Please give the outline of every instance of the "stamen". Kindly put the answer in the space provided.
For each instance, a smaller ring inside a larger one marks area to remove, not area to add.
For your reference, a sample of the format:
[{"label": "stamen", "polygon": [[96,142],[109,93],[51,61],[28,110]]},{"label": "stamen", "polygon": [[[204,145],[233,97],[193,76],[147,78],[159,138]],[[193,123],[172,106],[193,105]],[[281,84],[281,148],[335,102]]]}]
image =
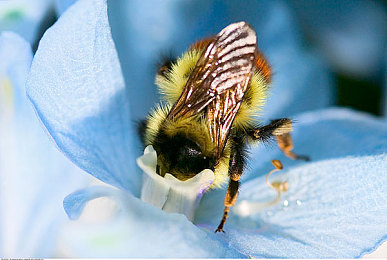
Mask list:
[{"label": "stamen", "polygon": [[[278,160],[272,160],[272,164],[274,165],[275,169],[271,170],[267,175],[265,180],[268,186],[275,190],[277,192],[277,196],[274,200],[267,202],[254,202],[243,200],[233,207],[233,212],[243,217],[251,215],[256,214],[279,202],[281,194],[281,192],[286,192],[289,188],[289,184],[287,181],[279,182],[278,181],[270,183],[269,178],[274,172],[279,171],[283,169],[282,163]],[[270,215],[273,213],[269,211],[267,214]]]},{"label": "stamen", "polygon": [[271,205],[275,204],[280,200],[281,194],[281,192],[287,191],[289,187],[289,185],[287,181],[281,182],[276,182],[270,183],[269,180],[270,175],[275,172],[283,169],[283,167],[282,163],[278,160],[272,160],[272,163],[275,168],[267,174],[265,181],[266,181],[267,185],[277,191],[277,195],[275,199],[271,202],[268,204]]}]

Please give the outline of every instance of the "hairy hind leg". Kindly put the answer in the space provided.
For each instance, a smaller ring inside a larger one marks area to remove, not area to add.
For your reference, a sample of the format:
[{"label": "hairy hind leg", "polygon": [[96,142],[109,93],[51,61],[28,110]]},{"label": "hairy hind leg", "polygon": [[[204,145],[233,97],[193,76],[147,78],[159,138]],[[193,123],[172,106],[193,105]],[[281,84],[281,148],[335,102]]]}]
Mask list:
[{"label": "hairy hind leg", "polygon": [[246,146],[245,139],[242,134],[239,133],[234,136],[230,138],[231,144],[231,152],[229,164],[229,182],[226,194],[224,201],[224,209],[223,216],[219,225],[215,232],[224,232],[223,227],[228,217],[229,212],[231,207],[237,202],[238,192],[240,184],[239,180],[244,170],[246,158]]},{"label": "hairy hind leg", "polygon": [[290,133],[292,130],[292,121],[286,117],[281,119],[273,120],[270,124],[256,129],[252,129],[248,131],[249,136],[254,139],[264,141],[268,139],[273,136],[276,137],[277,144],[283,153],[288,157],[297,160],[303,160],[308,161],[310,157],[302,155],[298,155],[292,152],[294,147],[292,139]]}]

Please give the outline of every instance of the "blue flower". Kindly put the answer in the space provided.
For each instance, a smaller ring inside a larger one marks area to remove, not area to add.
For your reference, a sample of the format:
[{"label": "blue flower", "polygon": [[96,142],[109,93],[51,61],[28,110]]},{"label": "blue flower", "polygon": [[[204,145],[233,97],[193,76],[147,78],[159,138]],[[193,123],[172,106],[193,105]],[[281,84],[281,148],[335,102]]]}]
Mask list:
[{"label": "blue flower", "polygon": [[31,44],[34,44],[38,39],[40,31],[45,24],[46,20],[49,16],[50,8],[52,4],[52,0],[19,0],[15,1],[0,1],[0,32],[7,31],[12,31],[17,33],[25,39]]},{"label": "blue flower", "polygon": [[[142,152],[135,136],[134,120],[147,109],[144,103],[148,96],[154,97],[153,91],[146,87],[150,82],[150,78],[139,79],[133,74],[146,75],[143,60],[131,71],[126,71],[124,81],[108,18],[106,1],[92,0],[80,0],[68,9],[45,34],[35,55],[27,85],[27,93],[50,136],[67,157],[85,171],[112,186],[97,186],[77,191],[66,198],[64,206],[71,219],[82,218],[69,224],[62,234],[62,242],[69,255],[95,257],[189,257],[358,257],[374,249],[387,237],[387,208],[384,203],[386,193],[383,188],[387,183],[385,172],[387,124],[368,116],[341,109],[330,109],[306,113],[295,118],[299,121],[294,134],[297,150],[312,157],[313,163],[288,162],[277,150],[269,152],[261,148],[253,149],[251,168],[246,172],[240,192],[240,204],[232,214],[227,225],[227,234],[213,234],[222,213],[224,191],[220,190],[206,193],[197,210],[193,224],[180,214],[164,212],[139,200],[142,175],[134,160]],[[310,76],[323,67],[314,57],[304,53],[292,34],[286,35],[289,18],[284,7],[276,2],[268,5],[267,28],[273,48],[266,46],[269,58],[279,65],[287,48],[277,43],[277,39],[284,39],[299,55],[291,56],[283,64],[298,64],[299,74],[291,73],[274,84],[273,97],[266,108],[268,117],[325,106],[330,103],[329,87],[324,89],[325,83],[313,88],[309,83],[319,78]],[[283,196],[280,204],[262,208],[263,204],[276,196],[265,186],[263,174],[268,172],[268,162],[274,158],[283,159],[290,188]],[[114,203],[110,209],[116,213],[101,223],[90,223],[82,219],[83,210],[89,211],[87,202],[106,196]],[[141,44],[146,45],[146,37],[134,50],[140,53]],[[299,84],[292,88],[285,86],[295,82]],[[283,51],[276,55],[275,47]],[[322,91],[316,98],[316,88]],[[301,67],[302,61],[309,63]],[[156,50],[150,49],[152,56]]]},{"label": "blue flower", "polygon": [[55,254],[58,240],[58,231],[67,220],[61,204],[64,197],[74,189],[83,187],[89,183],[87,176],[83,174],[60,153],[42,130],[42,127],[30,103],[26,98],[24,85],[28,74],[33,56],[30,45],[17,34],[10,32],[2,32],[0,36],[0,155],[0,253],[1,257],[46,257]]}]

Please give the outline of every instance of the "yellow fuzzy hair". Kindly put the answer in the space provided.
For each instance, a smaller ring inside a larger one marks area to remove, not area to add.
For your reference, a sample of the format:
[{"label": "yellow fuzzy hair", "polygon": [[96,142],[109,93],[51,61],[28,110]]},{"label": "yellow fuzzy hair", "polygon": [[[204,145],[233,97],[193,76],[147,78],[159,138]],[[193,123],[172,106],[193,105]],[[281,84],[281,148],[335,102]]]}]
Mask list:
[{"label": "yellow fuzzy hair", "polygon": [[159,104],[153,109],[152,109],[147,118],[147,122],[144,139],[145,146],[152,145],[155,140],[157,134],[159,130],[161,125],[166,118],[171,107],[169,104],[165,105]]},{"label": "yellow fuzzy hair", "polygon": [[[203,154],[210,156],[214,153],[215,148],[210,136],[206,120],[202,117],[192,117],[174,121],[166,119],[171,106],[167,104],[168,105],[159,105],[151,111],[148,117],[145,135],[145,145],[151,145],[155,140],[161,126],[168,136],[173,136],[177,133],[182,133],[186,136],[188,136],[195,140],[203,150]],[[230,150],[228,146],[226,146],[222,158],[216,167],[214,173],[216,178],[210,188],[218,188],[223,186],[223,184],[227,183],[228,177],[228,169]],[[191,131],[195,129],[198,131]]]},{"label": "yellow fuzzy hair", "polygon": [[[165,76],[157,75],[156,78],[156,83],[159,87],[159,91],[162,95],[165,101],[172,105],[176,102],[182,92],[185,85],[194,67],[202,52],[202,50],[195,49],[191,49],[186,52],[173,64],[171,69]],[[262,74],[255,72],[251,80],[250,86],[246,92],[240,108],[235,118],[233,127],[244,128],[251,126],[254,121],[254,118],[258,116],[265,102],[267,95],[267,91],[268,85]]]},{"label": "yellow fuzzy hair", "polygon": [[[147,121],[148,123],[145,136],[145,141],[146,145],[153,143],[160,128],[164,126],[171,137],[178,132],[190,136],[194,139],[201,145],[204,154],[209,154],[214,148],[211,141],[206,120],[203,118],[194,117],[173,121],[165,122],[170,109],[180,96],[186,83],[198,60],[203,50],[191,48],[182,55],[165,75],[156,75],[156,83],[167,105],[160,105],[151,111]],[[254,124],[254,117],[258,116],[266,99],[268,84],[263,75],[259,72],[255,72],[251,80],[250,86],[246,92],[240,108],[234,120],[233,127],[242,128],[246,128]],[[215,169],[215,181],[209,188],[216,188],[224,186],[228,180],[228,174],[230,151],[230,147],[227,142],[223,154],[223,155]],[[192,129],[199,129],[193,132]]]},{"label": "yellow fuzzy hair", "polygon": [[262,108],[265,103],[267,97],[267,93],[268,85],[263,76],[256,72],[253,76],[251,80],[250,86],[246,92],[240,108],[234,120],[233,126],[240,128],[246,128],[249,126],[251,126],[254,121],[254,118],[259,116]]},{"label": "yellow fuzzy hair", "polygon": [[228,171],[229,167],[230,153],[230,148],[228,144],[226,144],[226,146],[223,152],[223,156],[221,157],[219,162],[214,171],[215,179],[213,183],[210,187],[210,189],[219,188],[223,188],[227,183],[229,179]]},{"label": "yellow fuzzy hair", "polygon": [[172,66],[171,71],[167,72],[166,76],[158,75],[157,74],[155,83],[159,87],[159,91],[162,95],[165,101],[166,101],[170,104],[174,104],[177,100],[182,92],[185,85],[194,67],[202,52],[201,50],[194,49],[190,49],[181,56]]}]

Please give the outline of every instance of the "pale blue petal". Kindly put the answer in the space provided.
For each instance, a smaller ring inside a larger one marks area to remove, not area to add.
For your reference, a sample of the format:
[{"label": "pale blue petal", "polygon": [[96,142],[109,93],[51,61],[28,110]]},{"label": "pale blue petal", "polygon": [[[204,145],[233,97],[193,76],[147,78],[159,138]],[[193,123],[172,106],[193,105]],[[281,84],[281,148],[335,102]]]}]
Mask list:
[{"label": "pale blue petal", "polygon": [[104,186],[93,186],[83,189],[82,189],[72,193],[65,198],[63,202],[63,206],[68,216],[71,220],[75,220],[79,218],[86,204],[91,200],[101,197],[108,196],[112,193],[112,189]]},{"label": "pale blue petal", "polygon": [[[62,238],[62,246],[68,249],[66,257],[134,257],[138,258],[145,257],[166,257],[170,258],[179,257],[206,257],[213,258],[217,257],[238,258],[246,257],[237,251],[229,247],[228,244],[211,231],[207,232],[200,229],[187,220],[185,216],[180,214],[173,214],[162,211],[139,200],[128,193],[121,190],[107,188],[103,192],[111,198],[117,205],[119,209],[114,217],[100,222],[94,222],[88,221],[82,215],[80,220],[69,222],[67,227],[63,229]],[[96,190],[90,192],[96,194]]]},{"label": "pale blue petal", "polygon": [[245,21],[251,24],[257,32],[258,44],[272,65],[274,75],[270,98],[263,114],[265,119],[272,119],[282,116],[287,116],[304,111],[320,108],[333,104],[331,77],[323,61],[317,56],[304,48],[300,33],[289,9],[283,1],[231,1],[210,1],[206,0],[190,1],[169,0],[169,1],[116,0],[109,2],[109,16],[112,26],[113,39],[116,43],[126,82],[131,86],[130,90],[131,106],[137,108],[134,112],[134,118],[144,117],[154,103],[158,101],[157,90],[153,83],[156,71],[157,62],[161,54],[170,54],[179,55],[194,42],[210,35],[214,35],[230,23],[241,21]]},{"label": "pale blue petal", "polygon": [[136,151],[134,128],[135,124],[130,114],[128,98],[114,44],[111,38],[110,27],[108,22],[106,1],[92,0],[82,0],[71,6],[45,34],[41,41],[33,62],[29,79],[27,83],[27,92],[47,130],[61,150],[77,165],[94,176],[105,182],[131,191],[135,194],[139,194],[140,182],[140,175],[135,165]]},{"label": "pale blue petal", "polygon": [[[332,108],[303,114],[295,117],[292,135],[294,140],[294,153],[309,155],[313,161],[317,161],[352,156],[376,155],[384,152],[387,136],[386,123],[376,119],[369,115],[359,112],[355,113],[350,110],[343,109]],[[270,171],[272,167],[270,160],[275,159],[280,159],[286,167],[302,165],[306,162],[292,160],[283,155],[274,142],[270,145],[259,145],[251,150],[251,161],[245,177],[246,179],[250,179],[260,175],[264,175]]]},{"label": "pale blue petal", "polygon": [[39,33],[40,27],[44,21],[47,17],[46,16],[50,9],[52,5],[52,0],[15,0],[11,1],[0,1],[0,32],[10,30],[16,32],[24,38],[31,44],[35,42]]},{"label": "pale blue petal", "polygon": [[85,185],[88,181],[83,173],[57,150],[53,144],[47,137],[31,106],[24,93],[24,82],[28,68],[31,62],[32,54],[28,43],[13,33],[1,33],[0,42],[1,77],[9,79],[9,84],[13,89],[11,99],[17,102],[0,102],[0,111],[12,109],[13,113],[0,115],[0,256],[8,258],[24,258],[28,257],[41,258],[52,257],[55,250],[59,228],[67,219],[62,207],[61,202],[68,193]]},{"label": "pale blue petal", "polygon": [[78,0],[55,0],[55,8],[58,15],[59,16],[64,13],[67,9],[68,8]]},{"label": "pale blue petal", "polygon": [[[238,200],[240,202],[244,200],[257,203],[256,207],[260,210],[246,217],[232,213],[226,225],[226,234],[220,236],[229,242],[231,247],[254,257],[329,258],[346,258],[359,257],[373,250],[387,238],[387,193],[385,188],[387,184],[386,166],[387,168],[387,123],[367,115],[343,109],[330,109],[324,111],[312,112],[299,116],[294,141],[297,150],[312,156],[312,162],[292,164],[277,153],[260,150],[253,153],[252,165],[256,165],[250,173],[260,177],[243,181]],[[203,200],[196,218],[198,224],[210,230],[215,230],[222,212],[221,200],[225,193],[216,192]],[[280,202],[275,206],[262,206],[276,197],[275,192],[266,185],[264,176],[271,168],[270,159],[281,159],[285,169],[280,174],[280,179],[289,181],[289,191],[283,194]],[[216,212],[209,213],[210,209]]]},{"label": "pale blue petal", "polygon": [[18,35],[12,32],[2,32],[0,35],[0,61],[1,59],[0,68],[0,104],[4,105],[0,111],[0,116],[10,110],[12,110],[11,114],[19,115],[23,115],[26,111],[31,109],[31,105],[26,101],[24,85],[29,71],[32,59],[32,54],[30,45]]}]

